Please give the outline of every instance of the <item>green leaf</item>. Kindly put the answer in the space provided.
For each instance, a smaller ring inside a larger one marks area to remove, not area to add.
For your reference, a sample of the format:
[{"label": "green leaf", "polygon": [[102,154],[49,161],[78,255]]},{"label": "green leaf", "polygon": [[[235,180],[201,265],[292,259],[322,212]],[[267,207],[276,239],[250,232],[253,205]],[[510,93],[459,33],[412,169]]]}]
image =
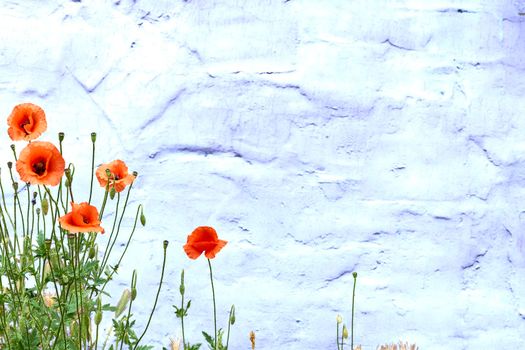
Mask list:
[{"label": "green leaf", "polygon": [[210,348],[210,349],[214,349],[215,341],[214,343],[214,338],[205,332],[203,330],[202,333],[204,337]]}]

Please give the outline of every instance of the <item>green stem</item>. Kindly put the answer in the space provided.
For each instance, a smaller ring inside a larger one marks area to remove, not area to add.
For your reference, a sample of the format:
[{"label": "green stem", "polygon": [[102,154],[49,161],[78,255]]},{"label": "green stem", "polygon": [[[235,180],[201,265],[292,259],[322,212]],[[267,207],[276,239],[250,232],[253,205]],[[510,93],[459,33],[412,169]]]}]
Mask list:
[{"label": "green stem", "polygon": [[77,262],[76,264],[77,259],[76,255],[77,251],[77,241],[78,235],[72,238],[73,242],[73,247],[70,247],[72,263],[73,265],[74,280],[75,296],[76,308],[76,312],[78,319],[78,326],[79,340],[78,338],[79,346],[79,350],[83,349],[82,348],[82,323],[81,308],[79,304],[79,290],[77,278]]},{"label": "green stem", "polygon": [[154,313],[158,300],[162,285],[163,281],[164,274],[166,262],[166,252],[168,244],[168,241],[164,241],[163,246],[164,247],[163,254],[163,261],[162,265],[161,276],[154,304],[144,331],[138,339],[133,348],[133,350],[135,350],[147,331]]},{"label": "green stem", "polygon": [[215,334],[214,349],[217,350],[217,326],[216,307],[216,303],[214,287],[213,280],[213,275],[212,270],[211,263],[210,259],[207,259],[210,272],[210,278],[212,290],[213,303],[214,321],[214,330]]},{"label": "green stem", "polygon": [[[138,205],[137,212],[135,218],[134,224],[131,232],[125,247],[118,261],[115,266],[111,271],[104,283],[99,292],[99,294],[102,294],[107,284],[112,278],[112,277],[119,267],[128,248],[132,238],[136,229],[137,223],[142,205]],[[92,291],[91,296],[94,295]]]},{"label": "green stem", "polygon": [[354,348],[354,315],[355,297],[356,283],[357,277],[357,273],[355,272],[353,273],[354,281],[353,289],[352,302],[352,309],[351,328],[351,350],[355,349]]},{"label": "green stem", "polygon": [[96,140],[92,139],[92,154],[91,173],[91,178],[90,187],[89,198],[88,203],[91,204],[93,186],[94,176],[94,171],[95,153],[95,141]]},{"label": "green stem", "polygon": [[230,310],[228,321],[227,339],[226,344],[226,350],[228,349],[230,334],[230,329],[232,322],[232,314],[234,311],[234,307],[233,304]]},{"label": "green stem", "polygon": [[336,342],[338,350],[340,350],[339,335],[339,322],[337,322],[337,329]]},{"label": "green stem", "polygon": [[184,294],[182,294],[181,307],[182,312],[181,315],[182,336],[183,344],[183,349],[181,350],[186,350],[185,334],[184,325]]}]

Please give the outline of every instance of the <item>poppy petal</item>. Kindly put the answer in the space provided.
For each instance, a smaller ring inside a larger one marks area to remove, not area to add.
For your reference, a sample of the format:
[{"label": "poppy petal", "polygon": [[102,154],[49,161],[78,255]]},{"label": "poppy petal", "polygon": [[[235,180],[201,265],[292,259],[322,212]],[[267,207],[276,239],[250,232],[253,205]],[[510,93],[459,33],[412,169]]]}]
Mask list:
[{"label": "poppy petal", "polygon": [[211,250],[207,250],[205,254],[205,256],[209,259],[213,259],[218,252],[227,244],[227,241],[222,240],[218,240],[218,241]]},{"label": "poppy petal", "polygon": [[193,259],[197,259],[202,253],[202,251],[196,250],[194,246],[190,244],[187,244],[183,246],[184,250],[189,258]]}]

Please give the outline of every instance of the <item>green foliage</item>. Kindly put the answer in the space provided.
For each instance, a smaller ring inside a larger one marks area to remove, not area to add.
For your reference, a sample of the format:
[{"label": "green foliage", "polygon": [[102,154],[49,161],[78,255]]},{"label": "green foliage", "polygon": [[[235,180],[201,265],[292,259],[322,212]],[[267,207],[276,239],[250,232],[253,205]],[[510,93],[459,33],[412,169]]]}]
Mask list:
[{"label": "green foliage", "polygon": [[[223,344],[223,337],[224,333],[223,329],[219,329],[217,333],[217,350],[227,350],[227,346]],[[210,350],[215,350],[215,345],[214,338],[207,333],[203,331],[202,332],[202,333],[207,343]]]},{"label": "green foliage", "polygon": [[[120,224],[123,220],[128,200],[119,208],[120,193],[116,194],[117,200],[113,202],[106,201],[108,196],[115,196],[114,189],[102,188],[103,201],[98,207],[101,217],[107,203],[115,204],[114,217],[107,222],[120,222],[112,228],[104,251],[99,254],[98,245],[99,234],[95,232],[71,234],[60,226],[59,219],[71,211],[70,204],[73,200],[73,191],[74,167],[71,163],[65,177],[55,189],[42,185],[18,184],[15,180],[14,167],[11,162],[8,179],[15,191],[11,197],[5,195],[1,176],[0,186],[0,350],[77,350],[114,349],[148,350],[154,347],[139,344],[144,333],[138,338],[135,328],[136,323],[131,312],[132,299],[119,317],[115,316],[116,306],[100,301],[109,296],[105,289],[117,272],[139,220],[145,225],[145,218],[140,205],[137,209],[133,226],[126,246],[114,258],[113,247],[120,233]],[[107,328],[107,334],[99,334],[102,328]],[[93,181],[94,167],[91,174]],[[131,189],[129,185],[127,195]]]}]

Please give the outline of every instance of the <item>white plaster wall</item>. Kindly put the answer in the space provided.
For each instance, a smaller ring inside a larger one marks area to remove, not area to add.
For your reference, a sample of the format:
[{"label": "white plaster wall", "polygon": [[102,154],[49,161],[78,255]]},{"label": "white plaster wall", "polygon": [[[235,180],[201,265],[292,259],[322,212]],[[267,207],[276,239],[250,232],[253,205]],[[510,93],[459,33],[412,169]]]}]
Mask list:
[{"label": "white plaster wall", "polygon": [[[249,348],[248,332],[257,331],[257,349],[335,349],[335,315],[349,319],[353,270],[358,272],[355,340],[369,350],[382,342],[406,339],[418,342],[421,349],[518,349],[525,341],[525,204],[525,15],[524,0],[398,0],[173,0],[69,1],[2,0],[0,8],[0,115],[7,117],[15,103],[32,100],[47,111],[49,130],[44,139],[54,139],[57,131],[66,131],[66,159],[85,171],[89,168],[90,131],[98,131],[98,164],[120,157],[139,173],[132,204],[144,203],[149,225],[138,233],[113,290],[117,297],[135,266],[139,272],[139,307],[136,312],[143,325],[154,296],[164,239],[170,240],[167,282],[146,340],[159,349],[181,331],[171,305],[178,302],[179,270],[186,269],[187,291],[193,302],[187,322],[190,342],[201,341],[200,330],[213,331],[206,260],[189,261],[181,247],[195,226],[212,224],[229,243],[214,261],[220,324],[225,326],[230,303],[236,303],[237,319],[230,342],[232,350]],[[2,133],[2,160],[9,157],[8,136]],[[76,183],[87,187],[87,176]]]}]

